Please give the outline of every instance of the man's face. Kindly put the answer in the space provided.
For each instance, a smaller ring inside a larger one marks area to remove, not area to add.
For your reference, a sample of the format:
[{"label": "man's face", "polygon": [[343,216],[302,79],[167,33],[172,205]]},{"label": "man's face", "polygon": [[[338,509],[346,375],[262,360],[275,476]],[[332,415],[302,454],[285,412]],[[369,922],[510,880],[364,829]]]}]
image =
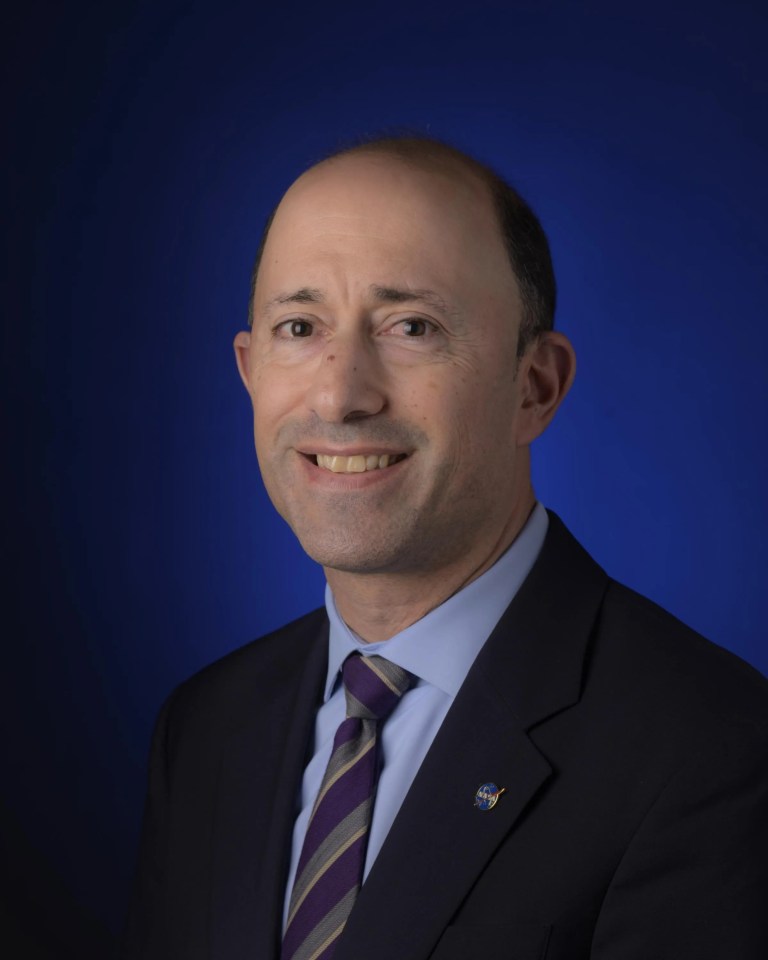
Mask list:
[{"label": "man's face", "polygon": [[486,545],[489,552],[496,546],[527,486],[527,460],[521,455],[516,428],[520,401],[515,354],[521,311],[520,297],[485,188],[466,174],[420,170],[384,155],[356,155],[317,166],[293,185],[279,207],[264,250],[255,295],[253,329],[236,340],[238,363],[252,399],[257,456],[269,495],[310,556],[326,567],[353,572],[423,573],[444,568]]}]

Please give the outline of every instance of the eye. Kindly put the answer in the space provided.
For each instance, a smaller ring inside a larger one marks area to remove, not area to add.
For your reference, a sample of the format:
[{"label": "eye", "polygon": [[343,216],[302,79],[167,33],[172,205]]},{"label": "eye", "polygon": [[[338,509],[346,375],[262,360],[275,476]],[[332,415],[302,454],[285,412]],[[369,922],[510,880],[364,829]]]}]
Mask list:
[{"label": "eye", "polygon": [[276,327],[274,332],[276,336],[288,339],[301,338],[306,338],[311,336],[313,331],[313,326],[310,321],[302,319],[291,319],[281,323]]},{"label": "eye", "polygon": [[401,322],[402,333],[407,337],[413,338],[425,336],[430,330],[430,325],[427,321],[416,317],[409,318]]}]

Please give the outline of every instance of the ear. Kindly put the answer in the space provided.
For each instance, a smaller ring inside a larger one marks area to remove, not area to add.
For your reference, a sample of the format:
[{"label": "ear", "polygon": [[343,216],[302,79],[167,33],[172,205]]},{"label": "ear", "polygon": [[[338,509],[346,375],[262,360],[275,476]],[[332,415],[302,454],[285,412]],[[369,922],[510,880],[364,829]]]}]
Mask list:
[{"label": "ear", "polygon": [[242,381],[246,389],[249,390],[250,382],[250,365],[249,361],[250,355],[251,335],[250,331],[239,331],[236,336],[233,343],[236,359],[237,367]]},{"label": "ear", "polygon": [[573,383],[576,370],[576,360],[574,348],[567,337],[560,332],[548,331],[538,337],[519,361],[518,375],[521,393],[516,439],[519,446],[528,445],[546,429]]}]

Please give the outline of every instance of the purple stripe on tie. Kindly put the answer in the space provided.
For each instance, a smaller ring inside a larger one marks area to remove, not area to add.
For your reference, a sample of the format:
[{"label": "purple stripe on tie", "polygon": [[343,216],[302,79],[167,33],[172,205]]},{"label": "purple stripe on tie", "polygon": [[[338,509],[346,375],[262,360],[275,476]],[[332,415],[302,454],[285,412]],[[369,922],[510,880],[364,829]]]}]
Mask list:
[{"label": "purple stripe on tie", "polygon": [[360,731],[360,721],[356,718],[347,718],[338,726],[333,743],[332,754],[338,748],[356,737]]},{"label": "purple stripe on tie", "polygon": [[327,791],[309,825],[295,876],[299,877],[305,865],[314,854],[317,848],[339,822],[373,793],[377,760],[377,743]]},{"label": "purple stripe on tie", "polygon": [[387,716],[400,698],[374,673],[372,669],[364,664],[362,657],[348,659],[344,666],[344,683],[351,693],[377,717]]},{"label": "purple stripe on tie", "polygon": [[353,843],[349,849],[331,866],[306,897],[286,931],[283,943],[283,950],[289,956],[298,948],[306,936],[323,918],[329,910],[345,896],[347,892],[359,883],[359,864],[364,858],[367,833]]}]

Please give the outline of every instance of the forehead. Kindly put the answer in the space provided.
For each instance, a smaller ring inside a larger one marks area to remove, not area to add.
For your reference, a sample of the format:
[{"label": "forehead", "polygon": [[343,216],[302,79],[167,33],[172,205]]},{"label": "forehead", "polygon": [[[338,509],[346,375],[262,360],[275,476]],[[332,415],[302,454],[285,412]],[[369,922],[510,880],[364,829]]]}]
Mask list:
[{"label": "forehead", "polygon": [[477,176],[452,165],[417,166],[385,155],[340,157],[309,170],[289,189],[276,212],[264,250],[257,287],[257,301],[274,295],[276,286],[317,287],[342,282],[368,288],[377,285],[456,288],[478,287],[503,289],[507,296],[516,289],[489,190]]},{"label": "forehead", "polygon": [[477,217],[478,221],[485,220],[491,212],[489,191],[476,175],[461,170],[456,163],[413,163],[391,155],[363,154],[338,157],[312,168],[300,177],[287,192],[278,209],[278,219],[288,219],[293,217],[341,213],[363,215],[374,212],[387,223],[404,219],[411,220],[416,216],[435,218],[465,216],[480,206],[485,216]]}]

